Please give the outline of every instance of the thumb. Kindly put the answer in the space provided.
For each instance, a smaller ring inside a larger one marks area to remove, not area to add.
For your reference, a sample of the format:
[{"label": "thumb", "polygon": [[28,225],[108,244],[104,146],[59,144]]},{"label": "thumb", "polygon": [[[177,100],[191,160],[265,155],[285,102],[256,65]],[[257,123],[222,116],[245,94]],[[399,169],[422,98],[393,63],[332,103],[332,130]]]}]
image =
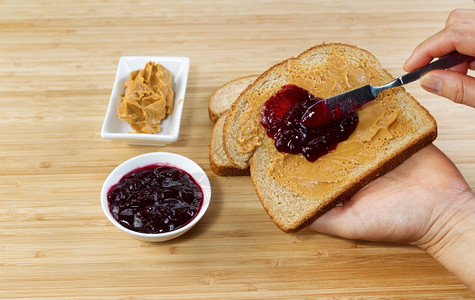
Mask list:
[{"label": "thumb", "polygon": [[475,108],[475,78],[458,72],[447,70],[434,70],[423,76],[421,80],[421,86],[426,90],[437,95],[439,95],[458,103],[464,104]]},{"label": "thumb", "polygon": [[338,206],[327,212],[312,222],[308,227],[310,229],[321,233],[333,235],[351,239],[364,239],[365,235],[362,228],[364,228],[362,220],[358,216],[357,214],[353,214],[347,207],[352,205],[350,203],[346,206]]}]

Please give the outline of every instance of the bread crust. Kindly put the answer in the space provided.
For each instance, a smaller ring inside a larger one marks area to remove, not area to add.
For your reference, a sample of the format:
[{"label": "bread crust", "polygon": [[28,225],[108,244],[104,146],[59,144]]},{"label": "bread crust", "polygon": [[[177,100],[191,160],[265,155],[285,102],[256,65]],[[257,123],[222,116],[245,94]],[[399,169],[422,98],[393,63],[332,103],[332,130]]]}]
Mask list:
[{"label": "bread crust", "polygon": [[[210,120],[214,123],[218,122],[217,121],[225,111],[229,110],[231,103],[235,101],[237,96],[241,93],[244,88],[239,89],[241,86],[246,85],[255,80],[259,75],[249,75],[247,76],[243,76],[230,81],[222,85],[215,90],[208,100],[208,112]],[[219,94],[224,92],[229,99],[220,99]],[[234,93],[238,93],[235,96]],[[232,91],[231,93],[228,91]]]},{"label": "bread crust", "polygon": [[210,165],[211,169],[216,175],[221,176],[249,176],[250,172],[249,168],[244,170],[238,169],[234,167],[228,166],[222,166],[211,162]]},{"label": "bread crust", "polygon": [[228,158],[224,152],[222,144],[223,143],[222,136],[222,128],[224,120],[224,115],[218,119],[213,128],[212,134],[210,139],[209,150],[209,157],[210,167],[213,172],[217,175],[222,176],[247,176],[251,174],[249,168],[241,169],[237,168],[230,162]]}]

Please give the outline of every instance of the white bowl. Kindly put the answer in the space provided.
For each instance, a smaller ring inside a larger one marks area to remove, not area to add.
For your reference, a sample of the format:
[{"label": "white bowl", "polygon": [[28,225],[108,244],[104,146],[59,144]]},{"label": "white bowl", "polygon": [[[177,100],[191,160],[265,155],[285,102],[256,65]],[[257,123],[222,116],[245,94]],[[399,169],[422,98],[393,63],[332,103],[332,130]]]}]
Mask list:
[{"label": "white bowl", "polygon": [[[116,76],[111,95],[108,107],[101,131],[101,137],[107,139],[120,140],[129,144],[148,145],[164,145],[178,140],[181,119],[185,96],[190,60],[186,57],[167,57],[145,56],[124,56],[120,58]],[[149,134],[135,133],[128,123],[119,119],[117,109],[120,103],[125,90],[124,85],[129,76],[130,72],[144,68],[149,61],[161,64],[173,74],[173,87],[175,94],[174,110],[172,114],[162,121],[161,126],[161,131],[155,134]]]},{"label": "white bowl", "polygon": [[[210,203],[211,195],[211,189],[209,179],[201,167],[193,161],[188,158],[177,154],[165,152],[153,152],[134,157],[124,162],[114,169],[107,178],[104,183],[101,192],[101,206],[106,216],[113,225],[132,236],[141,240],[153,242],[161,242],[175,238],[183,234],[192,228],[204,215]],[[185,171],[193,177],[195,181],[199,184],[203,192],[203,202],[197,215],[186,225],[170,232],[156,234],[152,234],[137,232],[124,227],[120,223],[115,220],[110,211],[107,198],[108,192],[112,186],[119,182],[122,177],[135,169],[147,166],[152,164],[163,164],[175,167]]]}]

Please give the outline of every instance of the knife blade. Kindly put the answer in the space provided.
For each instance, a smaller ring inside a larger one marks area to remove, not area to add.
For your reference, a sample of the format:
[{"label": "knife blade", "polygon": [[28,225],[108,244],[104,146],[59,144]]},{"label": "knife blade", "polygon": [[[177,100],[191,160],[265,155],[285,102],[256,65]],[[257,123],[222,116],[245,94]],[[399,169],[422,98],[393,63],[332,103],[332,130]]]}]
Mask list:
[{"label": "knife blade", "polygon": [[316,127],[325,125],[334,121],[356,110],[365,104],[375,99],[380,92],[390,88],[397,87],[417,80],[428,72],[437,69],[446,69],[467,61],[475,59],[475,57],[465,55],[455,51],[425,66],[403,75],[388,83],[380,86],[367,85],[321,100],[310,106],[301,118],[300,123],[306,127]]}]

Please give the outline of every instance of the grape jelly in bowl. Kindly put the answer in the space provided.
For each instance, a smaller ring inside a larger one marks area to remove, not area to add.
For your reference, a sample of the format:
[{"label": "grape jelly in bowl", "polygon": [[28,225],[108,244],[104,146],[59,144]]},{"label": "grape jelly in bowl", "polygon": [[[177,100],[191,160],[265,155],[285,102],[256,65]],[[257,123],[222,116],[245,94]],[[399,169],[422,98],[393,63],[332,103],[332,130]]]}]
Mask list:
[{"label": "grape jelly in bowl", "polygon": [[101,191],[101,204],[104,212],[110,222],[123,231],[141,240],[156,242],[166,241],[177,237],[183,234],[193,227],[204,215],[209,205],[211,197],[211,189],[209,180],[202,168],[192,160],[178,154],[163,152],[153,152],[134,157],[122,163],[112,171],[105,181]]}]

